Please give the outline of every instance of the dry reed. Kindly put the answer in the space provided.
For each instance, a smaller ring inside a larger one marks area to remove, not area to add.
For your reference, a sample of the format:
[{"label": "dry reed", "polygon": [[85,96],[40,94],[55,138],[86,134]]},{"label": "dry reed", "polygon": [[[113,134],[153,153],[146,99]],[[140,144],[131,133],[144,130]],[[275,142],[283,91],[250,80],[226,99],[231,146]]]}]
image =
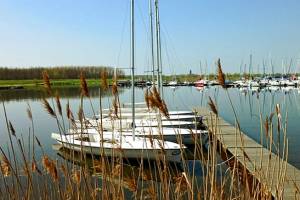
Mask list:
[{"label": "dry reed", "polygon": [[56,115],[54,111],[47,100],[43,97],[42,100],[42,104],[45,109],[49,115],[55,118],[56,118]]},{"label": "dry reed", "polygon": [[11,174],[11,170],[10,166],[11,166],[8,160],[5,156],[2,156],[2,158],[0,162],[1,167],[1,171],[4,176],[6,177],[10,175]]},{"label": "dry reed", "polygon": [[169,114],[168,109],[164,101],[164,100],[161,99],[160,95],[157,90],[155,86],[152,87],[152,92],[150,91],[147,96],[147,100],[150,108],[150,105],[152,109],[158,108],[161,113],[167,118],[169,118]]},{"label": "dry reed", "polygon": [[43,84],[46,90],[46,92],[50,95],[52,94],[52,90],[50,81],[49,76],[47,72],[48,71],[43,71],[42,74],[43,80]]},{"label": "dry reed", "polygon": [[220,57],[217,62],[218,71],[217,75],[218,73],[218,81],[220,85],[224,88],[226,88],[225,79],[225,74],[223,72],[221,64]]},{"label": "dry reed", "polygon": [[84,73],[82,72],[81,71],[80,78],[80,83],[81,93],[83,96],[90,97],[88,88]]},{"label": "dry reed", "polygon": [[11,122],[12,121],[9,121],[9,125],[10,133],[14,136],[16,136],[16,132]]},{"label": "dry reed", "polygon": [[55,96],[56,105],[57,107],[58,112],[62,117],[62,108],[59,95],[58,92],[57,92]]},{"label": "dry reed", "polygon": [[112,92],[113,96],[119,95],[118,94],[118,89],[116,81],[114,81],[112,85]]},{"label": "dry reed", "polygon": [[108,74],[106,70],[102,70],[104,71],[101,71],[100,75],[100,79],[101,81],[100,86],[103,91],[107,91],[108,89],[108,82],[107,80]]},{"label": "dry reed", "polygon": [[[27,176],[21,178],[27,178],[21,186],[10,186],[4,181],[8,180],[4,178],[0,179],[5,183],[3,187],[7,187],[6,192],[9,198],[16,199],[17,195],[11,194],[7,191],[16,191],[23,190],[27,199],[34,198],[33,192],[38,198],[45,199],[77,199],[100,198],[123,199],[129,196],[128,191],[133,199],[193,199],[197,197],[204,199],[217,199],[221,198],[232,199],[241,199],[246,197],[250,197],[258,199],[270,195],[268,186],[259,188],[256,184],[242,188],[241,183],[250,182],[249,177],[245,176],[244,169],[237,165],[235,160],[228,159],[225,163],[234,168],[226,169],[224,177],[218,177],[217,152],[220,148],[215,140],[211,138],[208,152],[204,152],[201,142],[197,141],[196,134],[191,131],[195,143],[193,159],[195,164],[196,159],[201,158],[203,162],[201,166],[203,173],[203,182],[200,186],[194,172],[200,170],[194,163],[192,169],[186,166],[185,162],[182,163],[182,169],[176,169],[178,174],[175,176],[170,176],[169,163],[161,160],[155,161],[151,164],[146,161],[138,161],[138,164],[134,167],[130,165],[131,172],[135,168],[139,168],[139,173],[130,173],[130,176],[126,175],[125,170],[124,160],[122,159],[115,163],[109,160],[103,155],[100,163],[94,160],[90,161],[80,153],[80,159],[76,158],[75,153],[70,151],[68,159],[70,161],[67,165],[59,164],[60,160],[56,161],[43,153],[42,163],[44,173],[38,168],[38,164],[34,158],[25,162],[25,169]],[[145,99],[148,108],[157,109],[165,115],[168,115],[168,109],[154,85],[153,89],[145,92]],[[4,177],[14,174],[16,180],[20,175],[11,165],[5,156],[1,161],[1,172]],[[274,113],[264,120],[266,135],[271,141],[272,131],[272,120]],[[31,173],[37,173],[39,183],[36,187],[30,188],[28,179]],[[51,116],[56,118],[55,109],[51,107],[47,100],[43,98],[42,102],[45,109]],[[208,105],[214,114],[218,116],[218,110],[216,105],[213,100],[209,97]],[[115,98],[113,102],[115,109],[120,103],[116,97],[118,96],[118,88],[112,88],[112,92]],[[75,123],[74,117],[72,113],[68,102],[66,106],[66,112],[68,119]],[[208,126],[211,134],[218,134],[218,124],[212,124]],[[279,166],[280,172],[278,180],[283,181],[284,173],[284,163]],[[59,97],[56,97],[57,112],[62,116],[62,112]],[[78,112],[78,119],[83,122],[84,116],[84,112],[81,106]],[[282,123],[280,109],[278,104],[276,111],[278,122]],[[225,87],[225,78],[219,61],[220,74],[224,77],[218,81],[223,82],[223,87]],[[16,133],[10,121],[8,121],[8,128],[12,135]],[[249,155],[241,147],[243,157],[251,162]],[[156,156],[161,158],[164,157],[164,148],[160,142],[162,150]],[[87,82],[83,81],[82,87],[82,95],[87,96],[88,92],[83,89]],[[32,119],[31,109],[27,109],[28,118]],[[33,137],[42,149],[42,145],[36,136]],[[150,172],[150,176],[145,168],[146,164],[149,164]],[[26,163],[31,164],[31,170],[26,169]],[[283,186],[279,182],[278,191],[282,190]],[[115,150],[116,153],[124,151],[120,148]],[[258,167],[254,173],[262,173]],[[99,185],[99,177],[103,179]],[[51,91],[50,82],[48,91]],[[221,187],[218,185],[221,178]],[[216,119],[210,121],[217,123]],[[119,113],[116,109],[114,114]],[[226,189],[227,184],[230,190]],[[260,178],[265,178],[262,174]],[[47,177],[50,177],[50,183]],[[123,192],[126,187],[127,191]]]},{"label": "dry reed", "polygon": [[209,100],[208,104],[212,112],[216,115],[218,115],[218,111],[216,106],[214,102],[213,101],[209,95]]}]

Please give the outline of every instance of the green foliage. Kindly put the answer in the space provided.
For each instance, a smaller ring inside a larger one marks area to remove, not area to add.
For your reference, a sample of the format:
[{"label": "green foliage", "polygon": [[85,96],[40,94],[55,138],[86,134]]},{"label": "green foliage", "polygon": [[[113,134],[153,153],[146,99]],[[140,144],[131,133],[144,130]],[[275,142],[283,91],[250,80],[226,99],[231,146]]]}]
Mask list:
[{"label": "green foliage", "polygon": [[[47,71],[51,80],[56,79],[78,79],[80,75],[81,72],[84,72],[86,78],[91,79],[99,79],[100,77],[100,73],[105,70],[108,74],[108,78],[112,78],[114,74],[114,68],[110,67],[96,66],[64,66],[60,67],[46,67],[48,68],[42,67],[20,68],[10,68],[4,67],[0,68],[0,80],[24,80],[41,79],[42,77],[42,73],[43,71]],[[121,78],[124,76],[124,72],[121,70],[117,70],[117,76]]]}]

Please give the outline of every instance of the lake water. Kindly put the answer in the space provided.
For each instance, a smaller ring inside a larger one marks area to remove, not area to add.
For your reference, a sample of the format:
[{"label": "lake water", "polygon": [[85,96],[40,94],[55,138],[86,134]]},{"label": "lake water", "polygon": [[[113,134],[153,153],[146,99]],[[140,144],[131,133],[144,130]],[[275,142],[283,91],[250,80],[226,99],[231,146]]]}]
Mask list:
[{"label": "lake water", "polygon": [[[283,121],[287,120],[287,135],[289,142],[289,162],[300,169],[300,160],[298,156],[300,152],[300,90],[296,88],[273,88],[260,91],[242,90],[235,88],[228,88],[228,96],[224,89],[218,86],[198,90],[194,87],[182,87],[172,88],[168,87],[164,88],[164,99],[166,100],[169,110],[190,110],[196,107],[203,106],[207,106],[207,100],[209,96],[216,102],[220,115],[227,121],[234,124],[235,120],[232,108],[229,103],[229,97],[232,101],[242,129],[246,134],[258,142],[260,142],[261,132],[260,112],[264,121],[266,116],[275,111],[276,104],[280,104]],[[44,91],[36,90],[14,90],[10,91],[0,91],[0,99],[4,102],[6,109],[8,118],[14,126],[17,136],[22,136],[24,144],[28,144],[28,134],[31,124],[26,111],[28,104],[31,105],[35,129],[35,133],[43,145],[44,149],[48,155],[55,156],[57,152],[52,149],[52,145],[56,143],[51,137],[51,132],[57,132],[58,130],[55,119],[48,115],[45,111],[41,103],[41,97],[45,95]],[[69,100],[75,118],[77,118],[77,113],[80,103],[79,88],[61,88],[56,90],[60,93],[64,113],[66,104]],[[0,110],[1,114],[0,123],[1,129],[0,136],[1,146],[4,150],[9,142],[2,105]],[[99,92],[98,88],[90,88],[90,93],[94,110],[99,110]],[[131,91],[128,87],[119,89],[121,103],[130,102]],[[84,103],[84,111],[87,116],[91,116],[93,112],[89,101],[85,98]],[[144,101],[144,89],[136,88],[136,102]],[[111,104],[111,93],[106,93],[103,98],[103,107],[108,108]],[[41,156],[41,151],[37,150],[37,156]]]}]

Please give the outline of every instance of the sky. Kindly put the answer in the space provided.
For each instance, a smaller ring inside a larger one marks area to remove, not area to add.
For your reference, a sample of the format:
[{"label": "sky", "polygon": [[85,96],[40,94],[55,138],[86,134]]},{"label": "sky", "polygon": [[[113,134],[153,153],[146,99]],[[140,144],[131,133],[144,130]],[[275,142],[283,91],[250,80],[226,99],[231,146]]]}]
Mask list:
[{"label": "sky", "polygon": [[[163,74],[178,74],[187,73],[191,70],[195,73],[214,73],[216,59],[220,58],[225,72],[238,72],[248,70],[250,53],[253,57],[252,72],[263,71],[263,59],[266,71],[271,71],[270,63],[272,62],[276,72],[283,72],[283,66],[289,67],[290,60],[292,59],[291,72],[300,72],[300,21],[300,0],[159,0],[161,26]],[[92,65],[119,66],[126,68],[130,67],[130,0],[0,0],[0,66],[17,67],[41,66]],[[151,67],[148,4],[148,0],[135,0],[136,40],[136,70],[138,74],[146,73]],[[127,73],[131,72],[125,69]]]}]

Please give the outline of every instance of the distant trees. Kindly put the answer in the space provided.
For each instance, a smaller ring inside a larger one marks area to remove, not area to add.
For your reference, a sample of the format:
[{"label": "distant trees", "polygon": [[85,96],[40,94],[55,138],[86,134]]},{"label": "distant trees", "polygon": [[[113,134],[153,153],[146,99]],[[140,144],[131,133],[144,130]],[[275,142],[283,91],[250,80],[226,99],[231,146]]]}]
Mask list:
[{"label": "distant trees", "polygon": [[[80,76],[80,72],[84,72],[86,78],[92,78],[99,79],[101,71],[106,70],[108,74],[108,78],[110,78],[114,76],[114,68],[110,67],[96,66],[65,66],[61,67],[42,67],[20,68],[16,68],[0,67],[0,80],[20,80],[37,79],[41,79],[42,77],[42,73],[43,71],[47,71],[51,79],[78,79]],[[125,75],[124,71],[117,69],[117,77],[122,79]]]}]

